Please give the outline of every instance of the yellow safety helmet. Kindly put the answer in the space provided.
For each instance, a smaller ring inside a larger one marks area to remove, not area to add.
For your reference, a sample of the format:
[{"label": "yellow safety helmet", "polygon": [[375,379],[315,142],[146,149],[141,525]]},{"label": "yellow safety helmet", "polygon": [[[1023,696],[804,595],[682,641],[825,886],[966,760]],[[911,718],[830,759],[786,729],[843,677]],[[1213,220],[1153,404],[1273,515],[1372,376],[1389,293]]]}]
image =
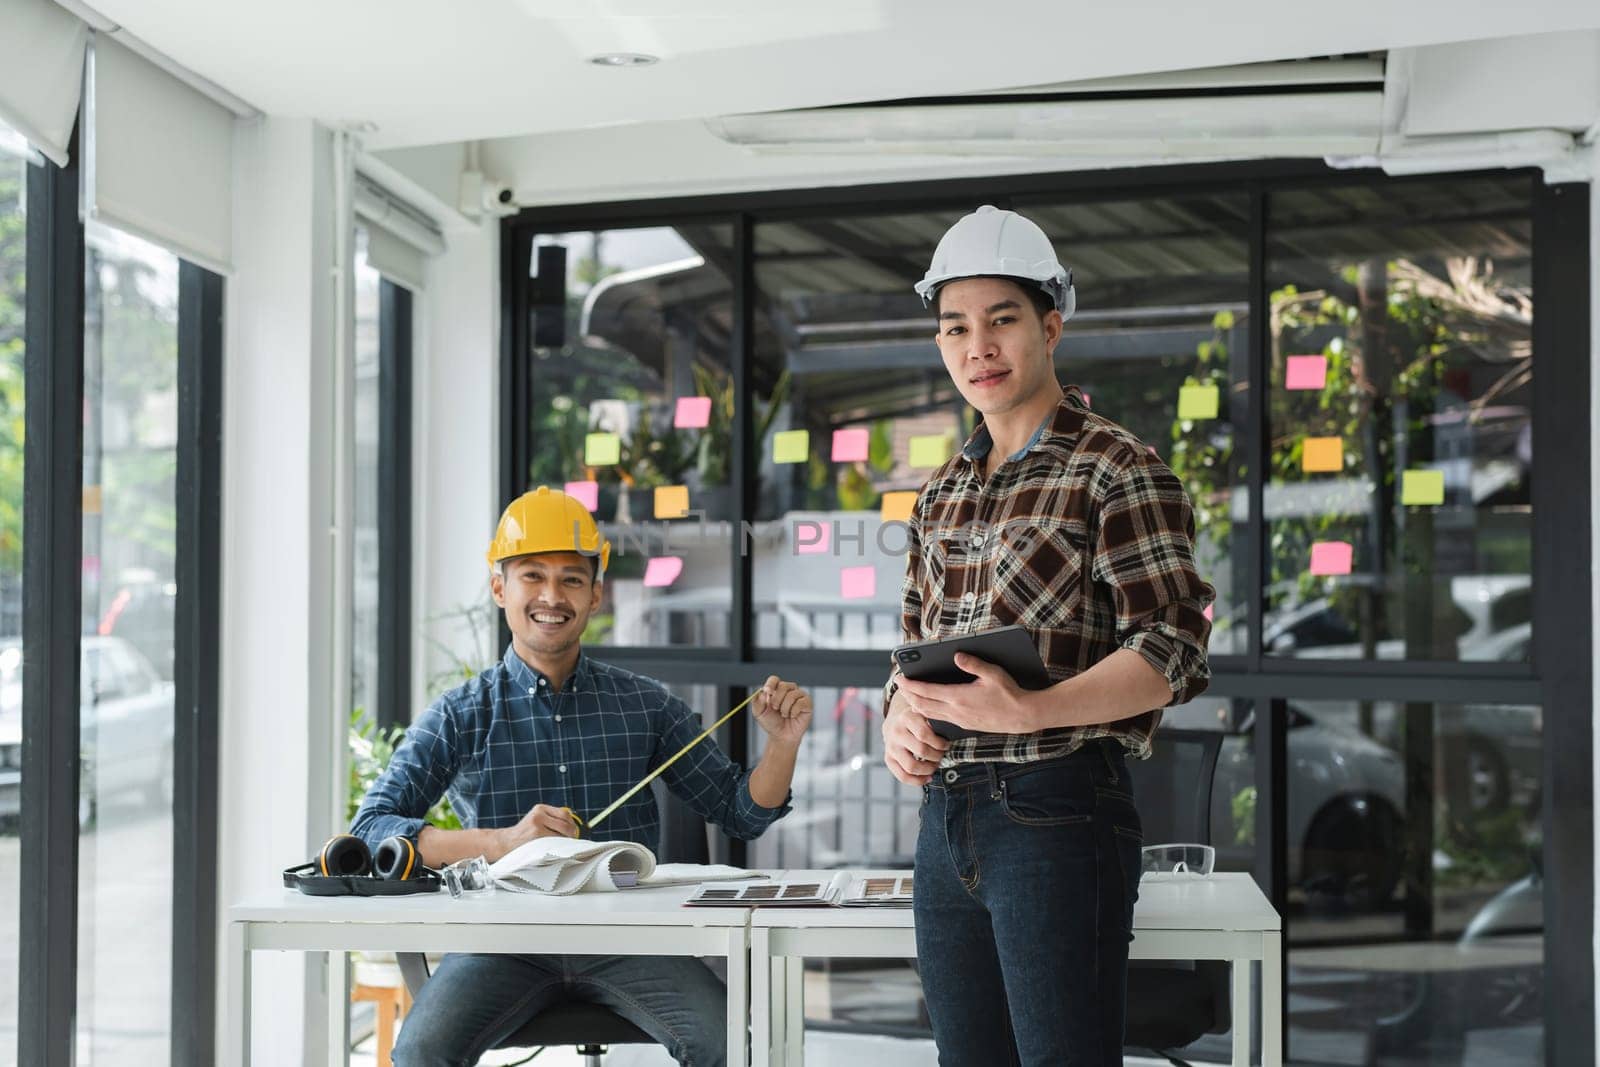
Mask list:
[{"label": "yellow safety helmet", "polygon": [[611,545],[601,534],[595,520],[583,503],[563,492],[542,486],[523,494],[509,504],[503,512],[486,557],[491,568],[503,560],[529,554],[551,552],[576,552],[600,558],[597,576],[603,576],[608,564]]}]

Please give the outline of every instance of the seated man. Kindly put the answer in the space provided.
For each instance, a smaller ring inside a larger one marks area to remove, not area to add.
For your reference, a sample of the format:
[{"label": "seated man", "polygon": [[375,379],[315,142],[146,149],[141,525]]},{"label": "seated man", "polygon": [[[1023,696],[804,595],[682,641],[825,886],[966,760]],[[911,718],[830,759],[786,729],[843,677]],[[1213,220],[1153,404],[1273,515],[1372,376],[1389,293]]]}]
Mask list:
[{"label": "seated man", "polygon": [[[517,499],[505,510],[489,552],[492,594],[514,636],[501,662],[439,698],[418,718],[361,805],[351,829],[373,848],[390,834],[411,836],[430,868],[483,854],[492,862],[532,838],[579,833],[572,811],[592,817],[695,737],[702,728],[698,715],[659,683],[583,655],[579,639],[599,603],[610,550],[585,506],[565,494],[542,487]],[[683,957],[450,954],[427,983],[403,1026],[393,1058],[400,1067],[469,1064],[557,1000],[580,999],[604,1005],[659,1041],[679,1063],[704,1067],[726,1063],[725,989],[701,960]],[[769,677],[751,707],[768,740],[759,765],[747,773],[707,738],[663,773],[665,784],[691,807],[736,839],[753,839],[786,813],[797,750],[812,715],[809,694],[775,677]],[[655,795],[643,789],[592,833],[599,840],[628,840],[656,849],[660,827]],[[446,793],[467,829],[448,831],[424,825],[423,815]]]}]

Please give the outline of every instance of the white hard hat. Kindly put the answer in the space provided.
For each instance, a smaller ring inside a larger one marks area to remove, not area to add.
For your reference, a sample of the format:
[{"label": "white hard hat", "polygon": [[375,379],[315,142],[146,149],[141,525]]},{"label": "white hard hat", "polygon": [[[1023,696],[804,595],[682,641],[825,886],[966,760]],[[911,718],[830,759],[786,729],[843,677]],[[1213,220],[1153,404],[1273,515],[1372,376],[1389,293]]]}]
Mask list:
[{"label": "white hard hat", "polygon": [[937,290],[948,281],[979,276],[1004,276],[1035,284],[1049,295],[1065,320],[1074,314],[1076,301],[1071,272],[1058,262],[1051,242],[1038,225],[1016,212],[985,205],[957,221],[940,240],[926,275],[914,288],[926,306],[930,305]]}]

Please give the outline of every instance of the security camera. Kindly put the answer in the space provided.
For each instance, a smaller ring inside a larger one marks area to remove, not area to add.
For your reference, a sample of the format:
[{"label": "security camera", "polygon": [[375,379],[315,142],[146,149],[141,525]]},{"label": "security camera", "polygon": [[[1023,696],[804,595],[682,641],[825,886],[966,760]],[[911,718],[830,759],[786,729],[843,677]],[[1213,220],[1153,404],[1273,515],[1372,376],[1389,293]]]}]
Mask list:
[{"label": "security camera", "polygon": [[515,214],[519,209],[510,187],[498,182],[487,180],[483,182],[480,200],[482,210],[491,215],[503,217]]},{"label": "security camera", "polygon": [[473,217],[484,214],[496,217],[503,217],[515,214],[519,208],[511,188],[503,183],[488,179],[480,170],[469,170],[462,173],[459,195],[459,207],[463,214]]}]

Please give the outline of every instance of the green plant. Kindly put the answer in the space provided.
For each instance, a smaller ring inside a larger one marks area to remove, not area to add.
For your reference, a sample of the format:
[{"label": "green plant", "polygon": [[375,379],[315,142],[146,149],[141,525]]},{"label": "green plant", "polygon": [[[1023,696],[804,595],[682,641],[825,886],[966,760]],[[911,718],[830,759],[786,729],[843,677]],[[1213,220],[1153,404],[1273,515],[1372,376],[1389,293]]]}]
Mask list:
[{"label": "green plant", "polygon": [[[347,823],[353,820],[363,800],[379,776],[388,765],[405,734],[405,728],[397,724],[384,731],[359,705],[351,711],[349,737],[349,788],[346,818]],[[462,825],[447,797],[441,797],[425,816],[427,824],[443,829],[461,829]]]}]

